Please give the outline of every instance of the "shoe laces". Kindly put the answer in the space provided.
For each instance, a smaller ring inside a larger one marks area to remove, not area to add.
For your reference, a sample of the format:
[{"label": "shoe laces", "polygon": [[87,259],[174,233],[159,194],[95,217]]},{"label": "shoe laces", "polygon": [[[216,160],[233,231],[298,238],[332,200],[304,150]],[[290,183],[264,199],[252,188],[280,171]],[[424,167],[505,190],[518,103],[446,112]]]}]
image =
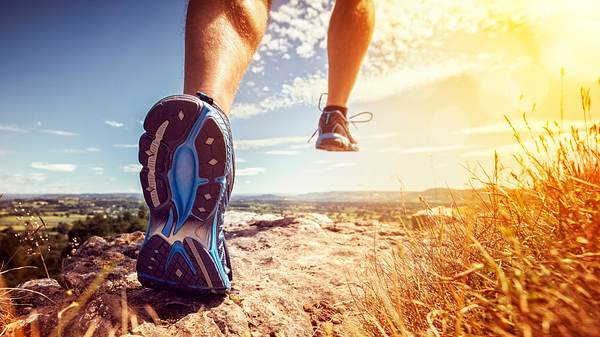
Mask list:
[{"label": "shoe laces", "polygon": [[[357,124],[370,122],[373,118],[373,113],[368,111],[364,111],[362,112],[356,113],[346,118],[349,124],[353,125],[358,130]],[[319,98],[318,104],[318,108],[321,113],[325,112],[322,106],[323,97],[327,97],[328,93],[322,93]],[[306,143],[310,143],[319,130],[319,128],[317,128],[310,137]],[[355,119],[361,116],[369,116],[365,119]]]}]

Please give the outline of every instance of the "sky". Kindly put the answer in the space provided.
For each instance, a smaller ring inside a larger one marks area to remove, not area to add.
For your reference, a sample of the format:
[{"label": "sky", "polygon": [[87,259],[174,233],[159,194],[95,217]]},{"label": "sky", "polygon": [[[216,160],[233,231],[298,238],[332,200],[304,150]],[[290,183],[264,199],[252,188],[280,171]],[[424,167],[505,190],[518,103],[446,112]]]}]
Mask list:
[{"label": "sky", "polygon": [[[316,128],[319,115],[317,100],[327,86],[326,30],[333,2],[328,0],[274,1],[267,32],[240,87],[232,112],[231,121],[238,161],[235,193],[295,193],[354,190],[421,190],[437,186],[461,188],[469,187],[470,167],[490,168],[495,149],[510,166],[511,155],[518,149],[504,116],[509,117],[520,131],[526,130],[521,118],[524,112],[537,133],[547,121],[559,121],[561,90],[564,86],[564,125],[584,126],[580,103],[580,87],[591,88],[592,119],[596,118],[594,103],[599,100],[600,46],[595,42],[600,34],[600,5],[597,1],[523,0],[419,0],[376,0],[376,27],[371,45],[350,101],[350,112],[373,111],[374,121],[352,129],[362,149],[357,153],[331,153],[317,151],[306,141]],[[133,0],[79,1],[6,1],[0,4],[0,193],[80,193],[139,192],[137,145],[146,111],[161,97],[182,92],[184,20],[187,2],[183,0],[138,2]]]}]

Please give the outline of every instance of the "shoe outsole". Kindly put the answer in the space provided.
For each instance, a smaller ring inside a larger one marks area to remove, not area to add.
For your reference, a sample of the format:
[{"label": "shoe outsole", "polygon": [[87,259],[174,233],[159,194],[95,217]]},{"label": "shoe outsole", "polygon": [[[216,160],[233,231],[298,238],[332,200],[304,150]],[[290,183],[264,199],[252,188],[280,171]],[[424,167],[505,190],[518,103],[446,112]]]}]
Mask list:
[{"label": "shoe outsole", "polygon": [[150,219],[145,241],[140,251],[136,266],[139,281],[147,287],[199,293],[224,293],[230,288],[230,281],[221,262],[216,247],[217,234],[215,229],[222,217],[227,191],[227,181],[232,159],[230,137],[223,132],[225,123],[222,116],[204,102],[192,96],[180,95],[165,98],[152,107],[144,122],[145,133],[141,136],[139,144],[139,161],[143,167],[139,175],[145,200],[150,210]]},{"label": "shoe outsole", "polygon": [[358,151],[358,147],[350,142],[347,138],[340,135],[332,136],[326,135],[325,137],[321,136],[317,139],[315,146],[316,149],[333,152],[354,152]]}]

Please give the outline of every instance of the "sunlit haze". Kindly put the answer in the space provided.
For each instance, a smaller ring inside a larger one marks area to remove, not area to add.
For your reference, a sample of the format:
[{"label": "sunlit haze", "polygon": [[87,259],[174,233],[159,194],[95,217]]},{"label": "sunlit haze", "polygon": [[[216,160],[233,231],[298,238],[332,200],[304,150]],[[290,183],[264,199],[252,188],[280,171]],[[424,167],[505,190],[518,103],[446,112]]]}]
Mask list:
[{"label": "sunlit haze", "polygon": [[[549,121],[561,121],[561,84],[564,88],[564,127],[585,125],[580,99],[580,87],[591,88],[592,120],[597,118],[593,104],[598,100],[600,69],[600,1],[496,0],[484,1],[426,0],[420,1],[378,0],[374,39],[350,103],[351,112],[373,111],[374,120],[353,130],[362,147],[360,153],[320,153],[307,140],[317,126],[319,95],[327,89],[326,29],[333,1],[293,1],[275,1],[268,31],[242,84],[232,112],[232,127],[236,143],[237,168],[236,193],[296,193],[338,190],[418,190],[441,186],[467,188],[469,181],[468,167],[491,167],[495,148],[510,166],[510,155],[518,149],[504,115],[511,119],[519,132],[528,131],[521,119],[524,112],[536,133]],[[0,75],[0,193],[140,192],[137,157],[137,145],[145,113],[159,98],[182,91],[185,1],[155,1],[151,2],[121,1],[82,2],[78,1],[13,1],[0,4]]]}]

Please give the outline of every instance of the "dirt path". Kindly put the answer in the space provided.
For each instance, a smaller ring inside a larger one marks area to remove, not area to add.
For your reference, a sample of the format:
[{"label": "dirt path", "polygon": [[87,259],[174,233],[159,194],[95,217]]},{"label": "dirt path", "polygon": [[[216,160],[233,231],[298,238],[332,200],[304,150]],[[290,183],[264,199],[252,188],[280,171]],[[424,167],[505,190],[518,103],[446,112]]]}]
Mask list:
[{"label": "dirt path", "polygon": [[[18,302],[32,305],[19,307],[26,322],[21,323],[30,329],[32,320],[46,334],[57,328],[58,314],[61,310],[62,334],[83,335],[92,325],[96,336],[120,335],[141,336],[320,336],[324,330],[333,328],[335,334],[348,311],[351,298],[347,282],[354,282],[360,274],[366,256],[374,247],[373,233],[378,233],[378,245],[386,249],[401,232],[388,225],[365,223],[334,223],[324,215],[310,214],[284,218],[273,215],[258,215],[253,213],[231,212],[226,215],[226,233],[234,270],[233,289],[231,295],[215,297],[182,295],[142,288],[135,276],[135,259],[144,235],[139,232],[108,238],[92,237],[81,246],[75,255],[66,262],[59,280],[36,280],[27,282],[23,287],[47,294],[55,303],[30,293]],[[108,266],[112,272],[105,277],[100,271]],[[95,290],[86,301],[82,301],[90,288]],[[128,331],[121,328],[123,320],[128,320]],[[75,299],[80,305],[65,310]]]}]

